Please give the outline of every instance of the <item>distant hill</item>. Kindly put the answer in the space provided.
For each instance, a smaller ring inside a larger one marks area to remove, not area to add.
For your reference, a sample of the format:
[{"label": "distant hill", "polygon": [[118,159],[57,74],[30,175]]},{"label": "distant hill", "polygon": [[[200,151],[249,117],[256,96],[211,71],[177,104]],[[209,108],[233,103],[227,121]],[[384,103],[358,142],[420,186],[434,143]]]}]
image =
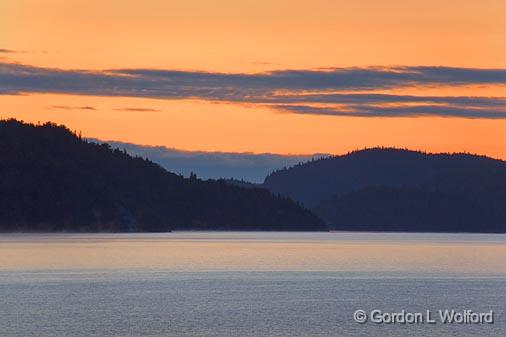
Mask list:
[{"label": "distant hill", "polygon": [[467,154],[429,154],[420,152],[388,148],[374,148],[354,152],[341,156],[330,157],[301,164],[274,172],[265,179],[264,186],[273,192],[290,197],[301,202],[312,209],[335,229],[395,231],[425,231],[506,232],[506,162],[485,157]]},{"label": "distant hill", "polygon": [[261,184],[254,183],[247,181],[230,178],[231,179],[220,179],[220,181],[222,181],[227,184],[244,188],[252,189],[257,188],[263,188],[265,187]]},{"label": "distant hill", "polygon": [[325,226],[317,216],[286,198],[273,196],[266,189],[231,186],[222,181],[202,181],[194,176],[187,178],[168,172],[156,164],[141,158],[135,158],[123,151],[111,149],[107,144],[97,144],[85,141],[62,126],[47,124],[37,126],[12,120],[0,121],[0,231],[166,231],[174,229],[282,230],[326,230]]},{"label": "distant hill", "polygon": [[91,138],[87,140],[98,143],[107,143],[113,148],[124,149],[131,155],[147,158],[168,170],[177,174],[181,174],[187,177],[192,173],[197,174],[199,178],[206,179],[220,179],[243,180],[254,183],[262,183],[266,175],[278,168],[289,166],[314,158],[318,158],[327,155],[323,154],[303,155],[284,155],[265,153],[210,152],[200,151],[187,151],[161,146],[151,146],[115,141],[105,141]]}]

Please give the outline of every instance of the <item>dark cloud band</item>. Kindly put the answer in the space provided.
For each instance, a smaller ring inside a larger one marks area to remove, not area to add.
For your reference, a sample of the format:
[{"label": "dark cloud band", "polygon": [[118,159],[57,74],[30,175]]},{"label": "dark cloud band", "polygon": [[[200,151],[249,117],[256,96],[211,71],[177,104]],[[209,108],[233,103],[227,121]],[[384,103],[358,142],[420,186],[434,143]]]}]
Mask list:
[{"label": "dark cloud band", "polygon": [[[268,105],[272,108],[293,113],[305,113],[362,117],[438,115],[452,117],[477,118],[506,118],[506,99],[502,97],[451,97],[371,94],[364,91],[389,89],[416,86],[467,85],[506,85],[506,69],[484,69],[437,67],[338,68],[319,70],[284,70],[253,74],[240,74],[148,69],[121,69],[101,71],[66,70],[36,67],[11,63],[0,63],[0,94],[35,93],[60,93],[84,95],[141,97],[165,99],[196,99]],[[352,93],[335,93],[339,91],[347,91]]]},{"label": "dark cloud band", "polygon": [[388,107],[361,105],[350,106],[343,108],[323,107],[319,107],[303,105],[276,105],[273,107],[277,110],[291,113],[306,114],[314,114],[334,116],[359,117],[417,117],[428,116],[455,117],[477,119],[506,119],[506,109],[495,109],[491,108],[455,107],[449,106],[431,105]]}]

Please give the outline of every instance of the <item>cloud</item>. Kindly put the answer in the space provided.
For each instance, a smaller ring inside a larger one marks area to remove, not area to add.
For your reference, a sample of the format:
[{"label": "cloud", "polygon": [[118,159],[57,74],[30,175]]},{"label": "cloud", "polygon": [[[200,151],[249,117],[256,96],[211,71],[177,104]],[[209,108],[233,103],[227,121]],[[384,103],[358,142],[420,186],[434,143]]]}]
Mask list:
[{"label": "cloud", "polygon": [[44,51],[31,51],[17,50],[2,48],[0,48],[0,53],[13,54],[17,53],[18,54],[35,53],[41,53],[45,54],[48,52]]},{"label": "cloud", "polygon": [[334,94],[322,94],[276,95],[266,99],[260,100],[258,102],[281,103],[323,103],[346,104],[366,104],[419,103],[430,103],[445,104],[483,106],[506,106],[506,97],[484,97],[462,96],[422,96],[404,95],[382,94],[374,94],[368,93],[366,94],[356,93]]},{"label": "cloud", "polygon": [[70,110],[95,110],[97,109],[91,106],[72,106],[58,105],[54,105],[49,108],[53,109],[57,109]]},{"label": "cloud", "polygon": [[[186,151],[159,146],[146,146],[129,143],[110,141],[105,142],[115,148],[124,149],[130,154],[150,159],[170,171],[187,176],[192,172],[196,173],[200,177],[204,179],[234,178],[257,183],[261,183],[267,175],[276,169],[292,165],[315,158],[326,156],[326,154],[302,155],[284,155],[264,153],[264,154],[220,152]],[[102,143],[103,141],[96,139],[88,139],[94,142]]]},{"label": "cloud", "polygon": [[118,111],[123,111],[140,112],[159,112],[161,111],[156,109],[150,108],[144,108],[126,107],[122,107],[120,108],[116,108],[113,110]]},{"label": "cloud", "polygon": [[488,119],[506,119],[506,109],[502,108],[493,109],[495,108],[469,107],[456,107],[441,105],[400,106],[390,106],[386,107],[369,105],[364,105],[348,106],[344,108],[321,107],[302,105],[275,105],[274,108],[281,111],[300,114],[312,114],[336,116],[357,117],[412,117],[429,116],[452,117],[457,117],[475,119],[479,118]]},{"label": "cloud", "polygon": [[[306,113],[340,116],[377,117],[438,115],[449,117],[478,118],[506,118],[506,102],[504,97],[468,97],[452,96],[448,97],[372,94],[365,91],[392,89],[415,86],[506,85],[506,69],[453,68],[449,67],[402,67],[337,68],[317,70],[282,70],[252,74],[152,69],[120,69],[97,71],[52,69],[4,62],[0,64],[0,93],[61,93],[83,95],[140,97],[164,99],[198,99],[215,101],[256,104],[291,113]],[[127,111],[153,111],[146,108],[117,108]]]}]

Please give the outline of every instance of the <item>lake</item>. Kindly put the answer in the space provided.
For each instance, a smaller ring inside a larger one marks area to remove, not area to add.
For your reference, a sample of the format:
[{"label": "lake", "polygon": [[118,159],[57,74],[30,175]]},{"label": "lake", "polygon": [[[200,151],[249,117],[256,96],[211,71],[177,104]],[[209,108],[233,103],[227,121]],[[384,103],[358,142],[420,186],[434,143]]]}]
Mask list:
[{"label": "lake", "polygon": [[[312,336],[506,336],[506,235],[462,234],[345,233],[211,232],[176,232],[161,234],[0,234],[0,336],[11,336]],[[383,315],[399,313],[432,313],[433,317],[439,319],[438,312],[446,309],[460,312],[471,310],[475,313],[493,312],[494,322],[481,324],[401,323],[390,324],[372,322],[372,311]],[[364,310],[368,317],[367,323],[359,324],[353,319],[356,310]]]}]

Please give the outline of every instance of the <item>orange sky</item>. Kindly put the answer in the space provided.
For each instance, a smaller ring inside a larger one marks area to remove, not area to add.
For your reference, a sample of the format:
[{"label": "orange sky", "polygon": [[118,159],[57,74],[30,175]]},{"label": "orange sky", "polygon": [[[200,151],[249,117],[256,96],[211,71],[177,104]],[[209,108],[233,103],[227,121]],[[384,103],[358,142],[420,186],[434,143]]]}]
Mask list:
[{"label": "orange sky", "polygon": [[[506,69],[506,2],[502,0],[416,1],[397,0],[333,1],[274,1],[270,0],[244,1],[221,0],[213,1],[173,1],[151,0],[140,1],[58,0],[2,0],[0,4],[0,48],[18,52],[0,54],[0,61],[48,68],[96,70],[130,68],[175,69],[233,73],[254,73],[272,70],[383,66],[438,66]],[[468,151],[506,158],[506,118],[490,119],[429,116],[421,117],[352,117],[281,113],[264,105],[211,102],[204,99],[155,99],[151,98],[88,96],[52,93],[32,93],[23,95],[0,95],[0,117],[14,117],[29,121],[54,121],[82,131],[85,136],[153,145],[163,145],[188,150],[274,152],[279,153],[340,153],[366,146],[383,145],[438,151]],[[387,93],[407,93],[417,95],[506,96],[506,85],[475,86],[439,86],[389,89]],[[150,109],[155,111],[124,111],[125,108]],[[95,110],[77,108],[91,105]]]}]

